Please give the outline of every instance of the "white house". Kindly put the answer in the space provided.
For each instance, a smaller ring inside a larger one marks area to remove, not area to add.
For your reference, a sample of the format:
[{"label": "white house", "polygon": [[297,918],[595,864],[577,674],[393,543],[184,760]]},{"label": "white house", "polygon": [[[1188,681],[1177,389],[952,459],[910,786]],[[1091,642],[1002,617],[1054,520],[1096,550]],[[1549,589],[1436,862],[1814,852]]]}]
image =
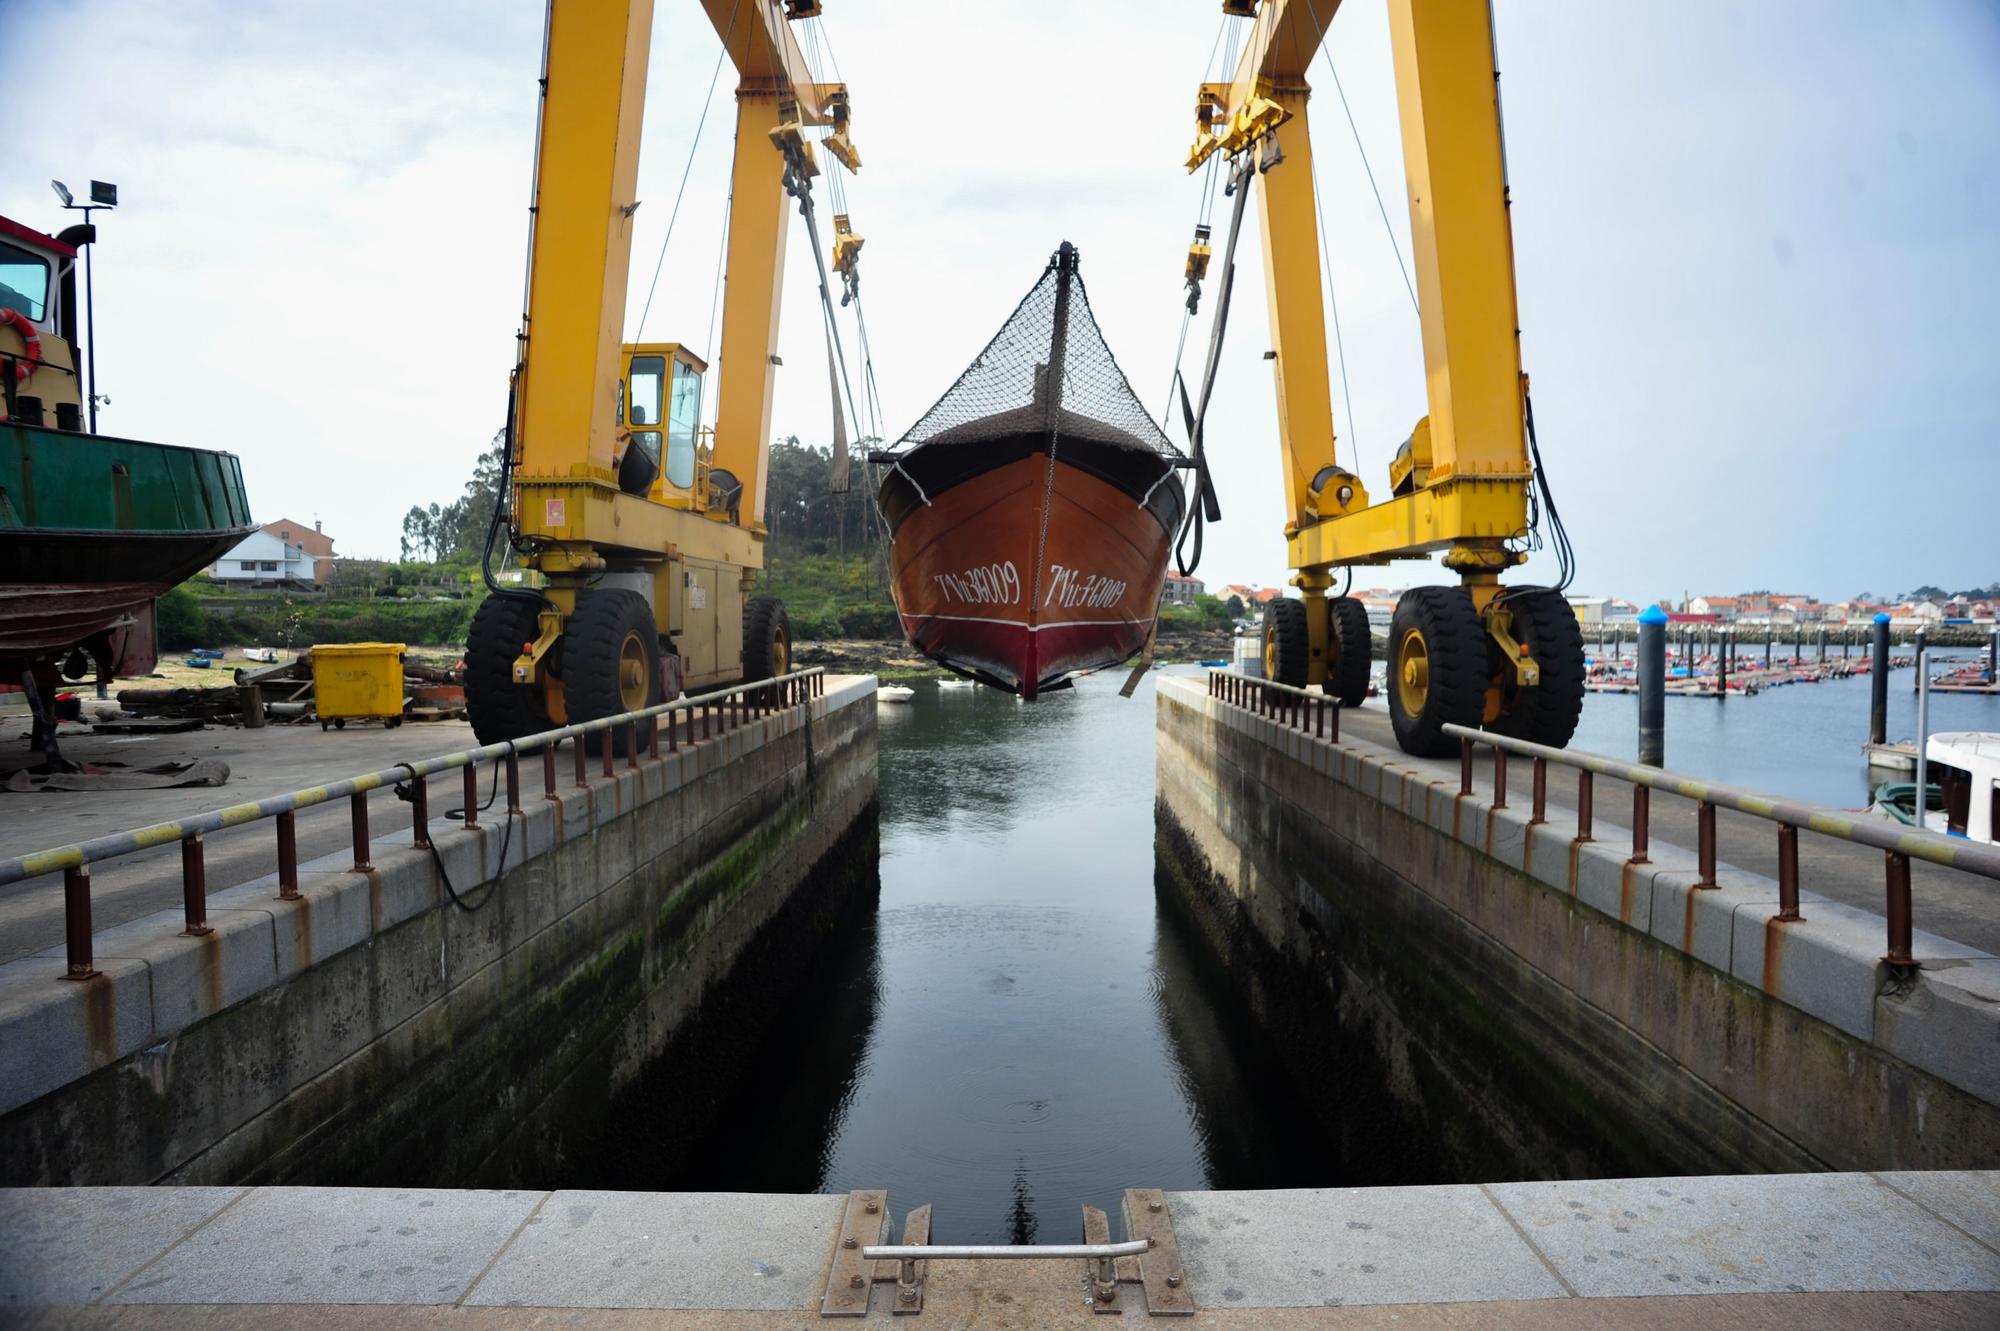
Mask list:
[{"label": "white house", "polygon": [[212,568],[212,578],[221,585],[238,587],[289,586],[311,591],[315,586],[316,565],[314,557],[301,545],[287,543],[271,531],[259,530],[251,534],[221,557]]}]

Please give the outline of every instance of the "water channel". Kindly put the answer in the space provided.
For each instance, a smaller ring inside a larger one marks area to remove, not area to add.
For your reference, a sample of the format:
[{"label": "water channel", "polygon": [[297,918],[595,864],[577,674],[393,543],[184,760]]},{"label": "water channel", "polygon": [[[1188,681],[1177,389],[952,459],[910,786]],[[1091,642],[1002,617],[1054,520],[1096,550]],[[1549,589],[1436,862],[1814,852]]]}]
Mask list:
[{"label": "water channel", "polygon": [[[995,692],[920,684],[909,706],[880,705],[880,908],[862,911],[824,944],[739,1084],[720,1090],[719,1126],[672,1167],[648,1171],[643,1152],[623,1152],[569,1181],[576,1185],[651,1189],[810,1192],[887,1186],[899,1210],[930,1201],[938,1238],[964,1242],[1073,1241],[1081,1202],[1115,1211],[1124,1187],[1263,1188],[1439,1180],[1430,1161],[1372,1159],[1370,1124],[1345,1124],[1337,1143],[1307,1109],[1296,1084],[1204,961],[1198,940],[1156,904],[1153,882],[1155,708],[1150,681],[1130,700],[1116,695],[1123,676],[1103,675],[1029,706]],[[1867,679],[1772,689],[1750,699],[1668,699],[1668,761],[1676,769],[1837,806],[1865,804],[1867,780],[1858,755],[1868,707]],[[1635,698],[1592,694],[1575,745],[1628,758],[1635,744]],[[1932,729],[2000,729],[2000,698],[1934,697]],[[1909,670],[1892,677],[1890,737],[1915,730]]]}]

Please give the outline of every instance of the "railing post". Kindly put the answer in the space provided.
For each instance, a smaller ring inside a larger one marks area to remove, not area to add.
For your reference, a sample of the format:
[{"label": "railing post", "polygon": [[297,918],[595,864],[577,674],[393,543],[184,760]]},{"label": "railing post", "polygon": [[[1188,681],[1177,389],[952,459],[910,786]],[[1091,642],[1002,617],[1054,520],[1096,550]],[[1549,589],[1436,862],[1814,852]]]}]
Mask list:
[{"label": "railing post", "polygon": [[1473,792],[1473,765],[1474,761],[1473,744],[1471,738],[1461,738],[1461,775],[1460,796],[1470,796]]},{"label": "railing post", "polygon": [[464,803],[462,823],[464,828],[476,830],[478,810],[478,778],[476,764],[469,760],[463,770],[463,799]]},{"label": "railing post", "polygon": [[427,778],[423,776],[413,776],[410,786],[413,832],[413,844],[421,848],[431,844],[428,832],[428,801]]},{"label": "railing post", "polygon": [[367,791],[355,791],[350,798],[351,837],[354,862],[352,872],[368,872],[372,870]]},{"label": "railing post", "polygon": [[279,899],[293,902],[301,899],[298,879],[295,811],[285,810],[277,815],[277,848],[279,887]]},{"label": "railing post", "polygon": [[1575,840],[1579,842],[1589,842],[1593,840],[1593,809],[1594,773],[1587,770],[1578,770],[1578,803],[1577,810],[1578,820]]},{"label": "railing post", "polygon": [[640,764],[640,722],[636,718],[626,724],[627,767],[631,770],[637,770]]},{"label": "railing post", "polygon": [[1632,842],[1633,846],[1630,862],[1636,864],[1648,863],[1649,817],[1649,806],[1650,788],[1644,785],[1634,784],[1633,789]]},{"label": "railing post", "polygon": [[588,783],[586,745],[583,734],[577,734],[570,737],[573,748],[573,785],[579,789],[587,788]]},{"label": "railing post", "polygon": [[544,800],[554,800],[558,798],[557,789],[555,741],[545,742],[541,750],[544,784]]},{"label": "railing post", "polygon": [[202,835],[197,832],[181,840],[184,911],[185,926],[183,936],[205,936],[213,931],[206,923],[205,850]]},{"label": "railing post", "polygon": [[1316,726],[1315,730],[1316,738],[1324,739],[1326,731],[1326,714],[1329,701],[1323,697],[1316,701]]},{"label": "railing post", "polygon": [[1912,921],[1910,861],[1906,854],[1885,851],[1887,888],[1886,906],[1888,951],[1882,960],[1893,966],[1906,967],[1915,964],[1911,954],[1912,936]]},{"label": "railing post", "polygon": [[1497,744],[1494,748],[1494,789],[1493,808],[1498,809],[1507,807],[1507,750]]},{"label": "railing post", "polygon": [[90,871],[88,865],[77,865],[65,869],[64,884],[67,963],[66,979],[85,980],[96,974],[92,952],[93,935],[91,909]]},{"label": "railing post", "polygon": [[599,733],[601,741],[600,746],[601,774],[607,778],[614,776],[614,761],[616,744],[617,728],[612,725],[607,725]]},{"label": "railing post", "polygon": [[648,718],[648,755],[650,760],[657,761],[660,755],[659,745],[660,733],[659,717],[657,714]]},{"label": "railing post", "polygon": [[1341,708],[1339,703],[1336,699],[1331,706],[1331,724],[1329,737],[1331,742],[1338,743],[1340,738],[1340,716]]},{"label": "railing post", "polygon": [[677,752],[679,747],[677,723],[677,714],[674,710],[664,714],[666,737],[669,752]]},{"label": "railing post", "polygon": [[1712,889],[1717,887],[1716,874],[1716,805],[1706,800],[1698,802],[1697,815],[1698,866],[1699,881],[1694,885],[1698,889]]},{"label": "railing post", "polygon": [[1798,827],[1788,824],[1780,824],[1778,830],[1778,873],[1780,897],[1780,910],[1776,918],[1787,921],[1799,921],[1798,840]]},{"label": "railing post", "polygon": [[1546,823],[1547,767],[1547,758],[1538,756],[1534,759],[1532,771],[1532,809],[1530,821],[1531,826]]},{"label": "railing post", "polygon": [[510,817],[521,815],[520,776],[517,753],[510,742],[505,758],[505,769],[507,793],[507,810]]}]

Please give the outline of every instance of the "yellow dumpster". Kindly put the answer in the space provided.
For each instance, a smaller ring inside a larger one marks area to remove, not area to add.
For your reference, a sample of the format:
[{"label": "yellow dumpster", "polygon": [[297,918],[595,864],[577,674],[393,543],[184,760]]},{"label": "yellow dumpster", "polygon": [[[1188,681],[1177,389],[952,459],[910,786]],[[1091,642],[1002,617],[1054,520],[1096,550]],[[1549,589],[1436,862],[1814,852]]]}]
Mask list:
[{"label": "yellow dumpster", "polygon": [[347,719],[380,718],[390,727],[400,724],[404,706],[403,662],[406,645],[389,643],[316,644],[312,649],[315,709],[324,731],[329,725],[343,729]]}]

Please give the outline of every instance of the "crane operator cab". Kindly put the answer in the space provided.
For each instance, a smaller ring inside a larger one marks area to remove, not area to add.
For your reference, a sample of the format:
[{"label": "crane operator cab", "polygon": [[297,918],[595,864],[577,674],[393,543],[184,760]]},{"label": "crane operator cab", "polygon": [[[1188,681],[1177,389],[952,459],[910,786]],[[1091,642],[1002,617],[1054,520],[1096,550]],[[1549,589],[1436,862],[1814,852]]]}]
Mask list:
[{"label": "crane operator cab", "polygon": [[622,452],[617,461],[620,488],[629,494],[644,496],[681,508],[696,507],[697,460],[705,362],[677,343],[626,344],[618,421]]}]

